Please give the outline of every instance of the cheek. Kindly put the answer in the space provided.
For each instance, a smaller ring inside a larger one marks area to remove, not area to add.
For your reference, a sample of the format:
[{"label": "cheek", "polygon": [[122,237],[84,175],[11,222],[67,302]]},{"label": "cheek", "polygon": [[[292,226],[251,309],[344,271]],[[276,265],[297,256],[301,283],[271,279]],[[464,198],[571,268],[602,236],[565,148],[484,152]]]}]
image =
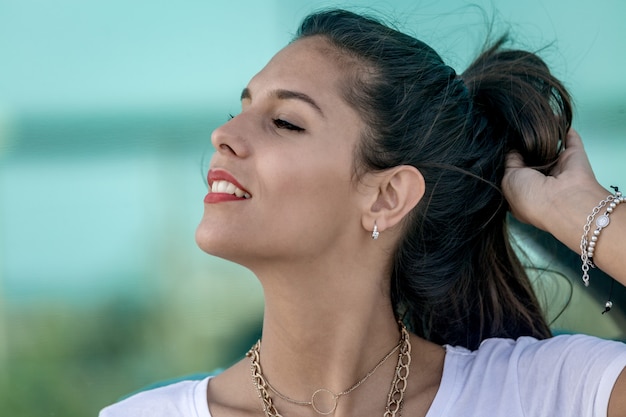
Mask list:
[{"label": "cheek", "polygon": [[318,198],[323,195],[329,195],[336,191],[344,193],[349,189],[351,177],[350,165],[348,157],[338,152],[334,154],[330,151],[308,150],[303,150],[285,155],[263,159],[263,170],[270,173],[266,186],[274,192],[282,192],[287,198],[291,195],[305,196],[306,200]]},{"label": "cheek", "polygon": [[272,158],[263,161],[267,168],[272,170],[272,176],[265,184],[265,196],[273,199],[271,206],[279,221],[298,221],[318,224],[329,221],[329,218],[342,218],[353,210],[354,203],[350,200],[354,192],[351,180],[351,165],[337,154],[333,155],[328,152],[315,153],[303,151],[296,156],[292,155],[286,164]]}]

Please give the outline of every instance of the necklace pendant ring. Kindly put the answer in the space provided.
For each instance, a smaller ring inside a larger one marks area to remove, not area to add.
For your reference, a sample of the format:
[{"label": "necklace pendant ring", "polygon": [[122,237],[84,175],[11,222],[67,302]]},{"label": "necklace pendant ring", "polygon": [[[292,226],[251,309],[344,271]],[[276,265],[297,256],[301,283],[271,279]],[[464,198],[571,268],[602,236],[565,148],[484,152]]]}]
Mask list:
[{"label": "necklace pendant ring", "polygon": [[[322,388],[317,390],[312,394],[311,399],[311,406],[318,414],[323,415],[328,415],[332,414],[336,410],[339,396],[331,391],[327,389]],[[316,404],[316,400],[320,394],[328,394],[325,396],[330,396],[332,402],[332,406],[330,410],[326,411],[321,410]]]}]

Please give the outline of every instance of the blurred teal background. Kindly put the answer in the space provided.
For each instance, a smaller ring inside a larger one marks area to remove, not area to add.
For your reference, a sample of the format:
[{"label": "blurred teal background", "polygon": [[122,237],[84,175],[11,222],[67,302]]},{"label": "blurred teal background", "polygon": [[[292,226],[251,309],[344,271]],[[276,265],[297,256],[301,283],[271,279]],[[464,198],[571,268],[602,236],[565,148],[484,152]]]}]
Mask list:
[{"label": "blurred teal background", "polygon": [[[200,218],[206,189],[203,177],[211,152],[210,131],[239,110],[239,92],[274,53],[288,42],[302,16],[315,9],[332,5],[377,12],[434,46],[460,73],[480,47],[493,21],[496,34],[508,28],[520,47],[538,50],[573,93],[577,109],[575,125],[582,135],[601,183],[626,186],[626,78],[623,74],[626,67],[626,2],[619,0],[513,0],[468,2],[459,0],[352,1],[256,0],[211,1],[115,0],[0,0],[0,410],[6,416],[87,416],[128,392],[155,381],[229,365],[245,351],[257,333],[262,313],[261,287],[247,271],[203,254],[194,244],[194,229]],[[519,235],[539,265],[562,271],[558,274],[537,274],[537,281],[554,316],[567,302],[572,282],[579,281],[575,254],[568,258],[551,245],[537,249],[529,231]],[[624,305],[607,317],[596,314],[598,300],[575,285],[570,306],[554,325],[556,330],[579,331],[626,340]]]}]

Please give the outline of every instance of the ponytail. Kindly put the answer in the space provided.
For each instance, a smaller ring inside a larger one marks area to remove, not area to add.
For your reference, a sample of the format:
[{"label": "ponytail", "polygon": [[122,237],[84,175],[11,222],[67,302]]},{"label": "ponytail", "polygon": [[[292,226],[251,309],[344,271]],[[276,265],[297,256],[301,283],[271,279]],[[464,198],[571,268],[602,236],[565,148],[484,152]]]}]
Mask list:
[{"label": "ponytail", "polygon": [[505,142],[507,151],[518,151],[527,165],[546,170],[554,163],[561,149],[561,145],[571,125],[572,115],[571,98],[561,82],[552,75],[544,62],[537,55],[524,51],[503,49],[503,45],[507,42],[507,37],[503,36],[481,54],[467,69],[462,75],[473,102],[474,132],[476,136],[492,137]]}]

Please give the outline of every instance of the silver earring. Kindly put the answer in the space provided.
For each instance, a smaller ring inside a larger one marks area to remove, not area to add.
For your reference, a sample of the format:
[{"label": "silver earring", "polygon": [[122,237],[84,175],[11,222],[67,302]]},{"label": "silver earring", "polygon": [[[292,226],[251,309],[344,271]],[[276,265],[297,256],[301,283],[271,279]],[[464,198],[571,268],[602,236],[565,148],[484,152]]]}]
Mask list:
[{"label": "silver earring", "polygon": [[371,237],[372,237],[373,241],[374,240],[378,239],[379,235],[378,228],[376,223],[375,221]]}]

